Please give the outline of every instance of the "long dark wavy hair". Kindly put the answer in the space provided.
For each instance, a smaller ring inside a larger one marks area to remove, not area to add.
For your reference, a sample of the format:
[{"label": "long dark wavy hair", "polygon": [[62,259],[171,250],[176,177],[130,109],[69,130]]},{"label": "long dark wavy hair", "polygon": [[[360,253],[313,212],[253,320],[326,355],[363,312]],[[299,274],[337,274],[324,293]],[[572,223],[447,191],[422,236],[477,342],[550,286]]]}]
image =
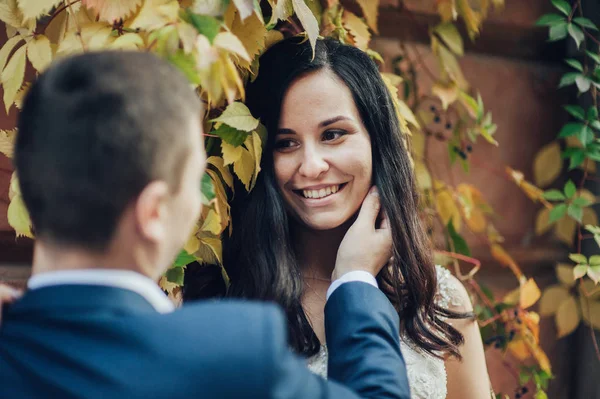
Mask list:
[{"label": "long dark wavy hair", "polygon": [[228,296],[274,301],[285,309],[289,323],[291,347],[306,357],[317,353],[320,345],[302,307],[303,281],[291,240],[289,218],[276,182],[273,162],[274,134],[278,126],[283,98],[290,84],[300,77],[319,70],[328,69],[337,75],[349,88],[372,143],[373,182],[379,190],[382,206],[390,220],[393,242],[393,262],[391,267],[383,269],[377,277],[380,287],[398,312],[401,322],[401,330],[420,347],[435,356],[450,354],[461,358],[457,348],[464,340],[460,333],[443,319],[467,317],[434,304],[437,285],[436,272],[432,257],[432,247],[418,216],[418,194],[413,173],[392,100],[375,63],[360,49],[327,39],[317,41],[314,57],[309,42],[295,36],[277,43],[261,57],[258,78],[247,86],[247,104],[254,116],[259,117],[269,133],[261,165],[262,171],[252,192],[246,195],[239,189],[232,204],[233,233],[224,240],[224,266],[231,280]]}]

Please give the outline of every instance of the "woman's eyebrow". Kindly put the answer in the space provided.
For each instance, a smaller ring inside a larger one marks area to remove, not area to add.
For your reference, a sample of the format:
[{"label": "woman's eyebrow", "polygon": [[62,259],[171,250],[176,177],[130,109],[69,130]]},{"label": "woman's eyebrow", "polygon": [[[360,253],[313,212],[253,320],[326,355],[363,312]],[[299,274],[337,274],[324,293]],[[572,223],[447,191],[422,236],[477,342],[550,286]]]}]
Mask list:
[{"label": "woman's eyebrow", "polygon": [[325,127],[339,121],[344,120],[348,120],[352,121],[352,119],[348,117],[340,115],[326,120],[321,122],[319,125],[319,127]]}]

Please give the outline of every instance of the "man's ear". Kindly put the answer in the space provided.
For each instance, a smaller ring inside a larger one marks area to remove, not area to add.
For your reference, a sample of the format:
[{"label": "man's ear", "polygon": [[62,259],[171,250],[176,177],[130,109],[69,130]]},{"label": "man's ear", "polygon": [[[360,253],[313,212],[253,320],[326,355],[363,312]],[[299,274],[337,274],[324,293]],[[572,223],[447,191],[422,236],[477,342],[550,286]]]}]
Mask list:
[{"label": "man's ear", "polygon": [[136,200],[134,211],[136,227],[141,235],[146,239],[155,242],[163,242],[166,238],[167,232],[166,221],[168,217],[168,212],[167,208],[170,192],[167,182],[161,181],[153,181],[145,187]]}]

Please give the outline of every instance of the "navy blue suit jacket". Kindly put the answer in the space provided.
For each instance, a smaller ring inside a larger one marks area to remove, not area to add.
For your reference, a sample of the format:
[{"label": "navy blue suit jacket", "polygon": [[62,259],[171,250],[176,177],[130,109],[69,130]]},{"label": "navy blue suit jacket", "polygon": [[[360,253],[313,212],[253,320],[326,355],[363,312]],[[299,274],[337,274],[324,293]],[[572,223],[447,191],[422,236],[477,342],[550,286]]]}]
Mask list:
[{"label": "navy blue suit jacket", "polygon": [[329,382],[310,373],[304,365],[305,361],[290,353],[287,344],[287,331],[283,313],[274,305],[238,301],[206,302],[187,305],[171,314],[159,314],[144,298],[133,292],[113,287],[74,285],[60,285],[33,290],[5,311],[0,329],[0,398],[233,398],[299,398],[306,399],[329,398],[410,398],[404,361],[400,351],[397,314],[381,291],[365,283],[345,283],[333,293],[326,305],[326,327],[329,352]]}]

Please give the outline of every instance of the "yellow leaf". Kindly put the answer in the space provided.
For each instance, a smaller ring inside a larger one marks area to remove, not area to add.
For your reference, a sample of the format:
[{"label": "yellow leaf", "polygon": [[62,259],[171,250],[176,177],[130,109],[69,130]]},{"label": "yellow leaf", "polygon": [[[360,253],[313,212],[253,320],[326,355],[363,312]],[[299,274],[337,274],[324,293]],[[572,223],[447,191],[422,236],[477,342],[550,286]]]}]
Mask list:
[{"label": "yellow leaf", "polygon": [[560,285],[552,285],[544,290],[543,294],[542,294],[539,306],[539,311],[542,316],[549,316],[555,314],[560,304],[564,302],[570,295],[568,288]]},{"label": "yellow leaf", "polygon": [[[23,20],[23,16],[19,8],[16,0],[6,0],[0,2],[0,20],[6,23],[7,27],[10,26],[16,28],[21,28]],[[7,34],[7,37],[12,37]]]},{"label": "yellow leaf", "polygon": [[343,14],[343,26],[347,29],[354,39],[355,46],[361,50],[366,51],[368,47],[371,36],[367,25],[358,17],[354,14],[346,10],[345,10]]},{"label": "yellow leaf", "polygon": [[14,54],[9,61],[1,75],[4,91],[4,103],[7,114],[14,101],[17,92],[20,88],[23,82],[26,62],[26,46],[21,46]]},{"label": "yellow leaf", "polygon": [[233,178],[228,167],[226,169],[223,158],[212,156],[207,159],[207,163],[214,166],[219,172],[223,180],[229,188],[233,189]]},{"label": "yellow leaf", "polygon": [[8,213],[7,215],[10,226],[15,230],[17,237],[22,236],[33,238],[33,235],[31,229],[31,222],[26,208],[20,195],[14,195],[8,207]]},{"label": "yellow leaf", "polygon": [[22,107],[22,103],[26,94],[27,94],[30,88],[31,84],[31,82],[26,82],[26,83],[22,85],[21,89],[16,94],[14,102],[17,107],[17,108],[21,109]]},{"label": "yellow leaf", "polygon": [[488,207],[487,203],[484,200],[481,192],[471,185],[462,183],[457,188],[457,190],[460,195],[461,203],[462,204],[466,222],[470,229],[477,233],[480,233],[485,231],[487,223],[482,207]]},{"label": "yellow leaf", "polygon": [[32,65],[38,72],[42,72],[51,62],[52,58],[52,51],[49,40],[46,36],[42,35],[37,35],[31,40],[27,43],[27,55]]},{"label": "yellow leaf", "polygon": [[441,69],[447,77],[456,83],[461,90],[467,90],[468,84],[465,78],[455,55],[443,45],[433,36],[431,40],[432,51],[437,57]]},{"label": "yellow leaf", "polygon": [[555,224],[554,232],[558,239],[568,245],[572,245],[575,233],[577,226],[577,222],[573,219],[569,217],[563,217]]},{"label": "yellow leaf", "polygon": [[269,32],[268,30],[265,40],[265,44],[264,46],[266,51],[268,49],[275,44],[284,39],[283,35],[280,31],[276,30],[270,30]]},{"label": "yellow leaf", "polygon": [[215,237],[204,236],[200,238],[202,244],[196,254],[201,257],[205,263],[217,263],[222,264],[222,244],[220,239]]},{"label": "yellow leaf", "polygon": [[535,228],[535,234],[539,236],[547,232],[551,228],[551,224],[549,223],[549,219],[550,209],[543,207],[538,212],[536,217]]},{"label": "yellow leaf", "polygon": [[541,148],[535,157],[533,166],[534,172],[534,182],[541,187],[545,187],[552,183],[560,174],[562,167],[561,149],[558,142],[555,141]]},{"label": "yellow leaf", "polygon": [[443,109],[445,110],[453,103],[457,100],[459,91],[457,85],[453,82],[449,83],[451,84],[444,85],[440,83],[437,83],[432,86],[432,93],[437,96],[441,100]]},{"label": "yellow leaf", "polygon": [[22,12],[23,18],[26,19],[36,18],[48,12],[55,6],[61,2],[61,0],[18,0],[19,8]]},{"label": "yellow leaf", "polygon": [[555,270],[556,272],[557,278],[561,284],[567,287],[571,287],[574,286],[575,282],[573,271],[573,265],[565,263],[558,263]]},{"label": "yellow leaf", "polygon": [[472,41],[479,33],[479,27],[481,24],[481,18],[480,14],[473,10],[469,3],[469,0],[456,0],[456,7],[458,12],[462,17],[465,23],[466,29]]},{"label": "yellow leaf", "polygon": [[535,281],[530,278],[523,284],[518,288],[512,291],[504,297],[503,302],[512,305],[520,304],[519,305],[522,309],[526,309],[536,303],[540,297],[541,293]]},{"label": "yellow leaf", "polygon": [[14,141],[16,137],[16,129],[7,131],[5,130],[0,130],[0,152],[9,158],[12,158],[14,149]]},{"label": "yellow leaf", "polygon": [[315,53],[316,42],[319,34],[319,28],[318,23],[315,17],[309,7],[305,4],[304,0],[292,0],[293,8],[300,22],[306,33],[310,43],[313,50],[313,58]]},{"label": "yellow leaf", "polygon": [[193,233],[194,234],[191,234],[186,243],[184,246],[184,250],[190,254],[194,253],[199,249],[200,245],[200,241],[197,236]]},{"label": "yellow leaf", "polygon": [[570,296],[560,304],[555,315],[555,321],[558,332],[557,337],[560,338],[570,334],[577,328],[581,320],[578,306],[574,296]]},{"label": "yellow leaf", "polygon": [[145,30],[149,31],[157,29],[177,21],[180,8],[179,3],[175,0],[144,0],[141,8],[131,21],[125,24],[128,28]]},{"label": "yellow leaf", "polygon": [[357,2],[360,6],[362,10],[367,23],[372,30],[376,33],[378,33],[378,25],[377,27],[378,14],[379,0],[357,0]]},{"label": "yellow leaf", "polygon": [[400,100],[397,101],[398,109],[400,114],[406,121],[414,126],[418,129],[420,129],[420,126],[413,112],[412,111],[404,101]]},{"label": "yellow leaf", "polygon": [[177,289],[180,287],[178,284],[170,282],[165,276],[161,276],[159,280],[158,284],[162,290],[167,292],[171,296],[175,291]]},{"label": "yellow leaf", "polygon": [[214,39],[214,43],[215,47],[228,51],[239,56],[243,59],[249,62],[251,59],[242,42],[238,38],[237,36],[230,32],[220,32]]},{"label": "yellow leaf", "polygon": [[417,181],[418,187],[423,190],[432,189],[432,180],[430,175],[424,163],[419,161],[414,161],[414,171]]},{"label": "yellow leaf", "polygon": [[224,161],[224,165],[228,165],[233,164],[238,161],[241,157],[244,150],[242,146],[235,147],[231,145],[224,141],[221,141],[221,147]]},{"label": "yellow leaf", "polygon": [[118,37],[117,37],[115,41],[110,44],[110,48],[114,49],[131,50],[136,50],[144,47],[144,40],[139,34],[135,33],[126,33]]},{"label": "yellow leaf", "polygon": [[242,21],[246,20],[246,19],[254,13],[254,9],[253,0],[233,0],[233,2],[238,11],[239,14]]},{"label": "yellow leaf", "polygon": [[251,184],[255,169],[255,161],[253,155],[247,150],[240,145],[241,155],[239,159],[233,164],[233,168],[234,172],[238,177],[245,187],[247,191],[251,191]]},{"label": "yellow leaf", "polygon": [[221,54],[221,61],[224,66],[224,72],[222,76],[222,83],[228,103],[232,103],[239,98],[243,101],[245,98],[245,91],[242,79],[239,75],[238,70],[229,55],[225,55]]},{"label": "yellow leaf", "polygon": [[140,4],[142,0],[82,0],[82,4],[96,12],[100,19],[111,23],[115,21],[123,18],[123,19],[132,14]]},{"label": "yellow leaf", "polygon": [[454,24],[450,23],[442,23],[435,27],[434,30],[441,38],[442,40],[452,52],[459,56],[463,56],[464,52],[463,40],[458,30]]},{"label": "yellow leaf", "polygon": [[523,339],[515,339],[510,341],[508,345],[508,350],[519,360],[523,361],[529,358],[531,354],[526,343]]},{"label": "yellow leaf", "polygon": [[461,219],[460,212],[453,199],[451,193],[447,190],[442,190],[437,193],[436,198],[436,208],[439,215],[442,220],[443,224],[446,226],[451,219],[453,221],[453,225],[456,231],[460,231],[461,225]]},{"label": "yellow leaf", "polygon": [[225,11],[225,8],[229,3],[221,0],[194,0],[189,2],[192,4],[186,5],[182,4],[181,7],[190,7],[191,11],[196,14],[206,15],[215,17],[219,17],[223,15]]},{"label": "yellow leaf", "polygon": [[[242,22],[238,13],[230,6],[226,15],[232,15],[228,18],[232,21],[228,22],[226,18],[226,24],[230,29],[230,30],[242,43],[250,59],[261,53],[265,47],[265,40],[267,33],[265,26],[255,13]],[[250,69],[250,62],[244,59],[238,61],[238,64],[243,68]]]},{"label": "yellow leaf", "polygon": [[8,57],[12,52],[14,48],[23,38],[22,36],[18,35],[9,39],[0,50],[0,72],[3,71],[6,64],[8,60]]},{"label": "yellow leaf", "polygon": [[75,53],[83,52],[84,50],[82,42],[86,45],[88,50],[95,50],[102,49],[108,43],[114,39],[111,35],[112,28],[104,23],[93,22],[88,24],[81,26],[81,36],[78,35],[77,31],[73,29],[67,32],[63,40],[60,41],[57,51],[57,56],[60,56]]},{"label": "yellow leaf", "polygon": [[587,207],[583,209],[582,225],[591,225],[595,226],[599,224],[598,221],[598,217],[593,208],[591,207]]},{"label": "yellow leaf", "polygon": [[512,257],[508,254],[504,248],[498,244],[493,244],[490,248],[492,257],[498,261],[502,265],[510,268],[511,270],[520,281],[523,275],[519,267]]},{"label": "yellow leaf", "polygon": [[208,169],[207,172],[211,178],[215,189],[216,198],[214,202],[215,211],[219,215],[220,219],[221,227],[221,232],[225,229],[229,223],[230,215],[230,206],[229,206],[226,192],[221,180],[214,171]]},{"label": "yellow leaf", "polygon": [[216,212],[212,210],[209,210],[207,215],[203,222],[201,230],[210,232],[215,235],[219,235],[222,231],[221,226],[221,221]]},{"label": "yellow leaf", "polygon": [[215,122],[220,122],[237,129],[249,132],[257,128],[259,121],[252,116],[246,105],[240,102],[233,102],[227,107],[219,117],[213,120]]},{"label": "yellow leaf", "polygon": [[583,320],[589,325],[596,329],[600,331],[600,301],[589,300],[583,296],[579,296]]},{"label": "yellow leaf", "polygon": [[[580,296],[587,296],[589,295],[589,299],[595,301],[600,300],[600,290],[595,289],[597,288],[595,283],[589,279],[580,280],[582,284],[578,284],[578,291]],[[592,293],[591,295],[588,294]]]},{"label": "yellow leaf", "polygon": [[[409,135],[411,134],[407,124],[407,121],[400,109],[400,101],[398,97],[398,90],[395,84],[399,84],[402,81],[400,77],[396,75],[388,73],[381,73],[382,79],[389,93],[395,109],[396,113],[400,126],[401,132]],[[401,110],[406,114],[406,106]],[[409,113],[413,113],[412,112],[409,108]]]},{"label": "yellow leaf", "polygon": [[506,170],[508,174],[523,191],[529,198],[536,202],[543,198],[543,190],[542,190],[528,182],[524,180],[524,176],[522,172],[514,170],[507,166]]},{"label": "yellow leaf", "polygon": [[437,3],[437,7],[438,13],[441,17],[443,22],[447,22],[452,21],[457,19],[458,14],[456,9],[454,0],[438,0]]},{"label": "yellow leaf", "polygon": [[255,163],[254,168],[254,172],[250,187],[251,190],[256,183],[259,173],[261,169],[260,165],[262,154],[262,144],[261,139],[258,133],[255,131],[246,139],[245,144],[249,151],[252,155],[254,159]]},{"label": "yellow leaf", "polygon": [[275,0],[277,5],[273,6],[273,0],[270,1],[272,8],[272,14],[270,22],[269,20],[269,25],[274,25],[280,20],[286,20],[292,15],[294,11],[292,3],[292,0]]}]

